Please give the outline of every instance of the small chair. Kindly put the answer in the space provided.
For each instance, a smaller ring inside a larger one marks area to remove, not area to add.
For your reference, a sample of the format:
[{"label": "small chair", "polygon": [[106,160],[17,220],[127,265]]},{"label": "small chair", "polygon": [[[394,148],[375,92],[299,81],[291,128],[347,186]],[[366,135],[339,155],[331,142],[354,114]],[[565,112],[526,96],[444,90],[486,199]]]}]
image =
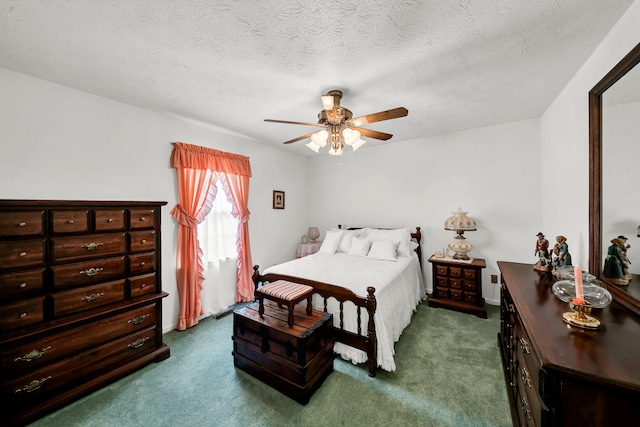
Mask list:
[{"label": "small chair", "polygon": [[262,317],[264,313],[264,308],[263,299],[266,298],[275,302],[280,306],[285,305],[288,309],[288,326],[292,327],[294,322],[294,318],[293,314],[295,305],[306,299],[307,301],[306,314],[312,315],[312,295],[313,287],[283,280],[277,280],[256,289],[255,296],[259,303],[259,315]]}]

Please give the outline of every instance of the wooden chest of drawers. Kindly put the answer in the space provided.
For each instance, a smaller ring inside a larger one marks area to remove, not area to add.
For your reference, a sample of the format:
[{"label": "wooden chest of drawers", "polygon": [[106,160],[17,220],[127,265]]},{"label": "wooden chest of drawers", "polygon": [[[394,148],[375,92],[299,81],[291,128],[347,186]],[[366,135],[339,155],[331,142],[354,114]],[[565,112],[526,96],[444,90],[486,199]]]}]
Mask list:
[{"label": "wooden chest of drawers", "polygon": [[432,263],[433,275],[433,291],[429,299],[429,307],[443,307],[476,314],[480,318],[487,318],[485,301],[482,295],[482,269],[486,267],[485,260],[476,258],[471,262],[458,261],[452,259],[436,258],[432,256],[428,261]]},{"label": "wooden chest of drawers", "polygon": [[294,308],[295,319],[293,328],[288,326],[288,311],[269,301],[265,303],[265,312],[263,318],[258,315],[258,304],[254,303],[234,312],[234,325],[233,346],[234,365],[252,375],[302,404],[306,404],[325,379],[333,370],[333,349],[334,339],[332,335],[332,315],[314,310],[310,316],[306,314],[305,308],[299,305]]},{"label": "wooden chest of drawers", "polygon": [[2,420],[5,425],[19,425],[27,423],[130,373],[153,361],[160,361],[169,357],[169,349],[162,341],[162,300],[167,294],[162,292],[160,262],[160,211],[165,202],[109,202],[0,200],[0,398],[3,402]]},{"label": "wooden chest of drawers", "polygon": [[498,337],[513,422],[513,426],[640,426],[640,409],[637,403],[640,399],[640,318],[616,302],[591,314],[602,322],[602,330],[585,330],[567,325],[562,319],[563,312],[570,311],[568,305],[555,297],[551,289],[555,279],[549,274],[539,274],[528,264],[497,262],[502,275],[500,329]]}]

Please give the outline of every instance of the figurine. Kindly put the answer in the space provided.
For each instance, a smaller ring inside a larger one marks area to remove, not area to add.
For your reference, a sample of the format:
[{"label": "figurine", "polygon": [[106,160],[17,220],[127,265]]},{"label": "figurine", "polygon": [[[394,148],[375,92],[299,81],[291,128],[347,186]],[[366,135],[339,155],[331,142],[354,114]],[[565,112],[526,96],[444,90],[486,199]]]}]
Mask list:
[{"label": "figurine", "polygon": [[547,272],[551,266],[551,260],[549,256],[549,243],[542,232],[540,232],[536,235],[537,237],[534,255],[539,257],[539,259],[533,267],[535,270]]},{"label": "figurine", "polygon": [[631,247],[627,242],[628,239],[622,235],[620,235],[617,239],[621,239],[623,244],[621,250],[622,248],[622,257],[625,263],[624,267],[623,265],[623,270],[625,279],[630,280],[631,278],[631,274],[629,271],[629,265],[631,264],[627,255],[627,249]]},{"label": "figurine", "polygon": [[628,285],[629,281],[625,276],[625,272],[626,264],[622,254],[624,246],[624,240],[619,238],[615,238],[611,240],[611,244],[608,249],[603,270],[603,274],[611,283],[619,285]]},{"label": "figurine", "polygon": [[556,237],[556,243],[553,249],[553,254],[555,257],[552,262],[552,267],[554,272],[561,267],[568,266],[572,266],[572,261],[571,256],[568,249],[568,245],[566,242],[566,237],[560,235]]}]

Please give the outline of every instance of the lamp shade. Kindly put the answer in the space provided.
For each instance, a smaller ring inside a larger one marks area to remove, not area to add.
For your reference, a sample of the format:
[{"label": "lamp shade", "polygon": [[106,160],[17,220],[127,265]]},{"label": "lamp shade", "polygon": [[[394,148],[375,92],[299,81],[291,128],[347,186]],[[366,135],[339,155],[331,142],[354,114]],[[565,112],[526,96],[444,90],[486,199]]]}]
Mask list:
[{"label": "lamp shade", "polygon": [[362,140],[363,139],[358,139],[358,140],[351,145],[351,146],[353,149],[353,151],[355,151],[361,147],[366,141]]},{"label": "lamp shade", "polygon": [[319,153],[319,151],[320,147],[313,142],[312,140],[311,142],[307,143],[306,146],[313,151],[317,153]]},{"label": "lamp shade", "polygon": [[445,230],[460,231],[473,231],[477,230],[475,220],[467,216],[468,212],[464,212],[460,207],[456,212],[452,212],[452,216],[446,219],[444,225]]},{"label": "lamp shade", "polygon": [[327,145],[328,132],[325,130],[321,130],[311,135],[311,141],[316,145],[319,147],[323,147]]},{"label": "lamp shade", "polygon": [[320,237],[319,228],[313,226],[308,228],[308,232],[307,234],[308,238],[314,241]]},{"label": "lamp shade", "polygon": [[325,110],[329,110],[333,109],[334,105],[334,97],[331,95],[325,95],[321,97],[321,98],[323,105],[323,106]]}]

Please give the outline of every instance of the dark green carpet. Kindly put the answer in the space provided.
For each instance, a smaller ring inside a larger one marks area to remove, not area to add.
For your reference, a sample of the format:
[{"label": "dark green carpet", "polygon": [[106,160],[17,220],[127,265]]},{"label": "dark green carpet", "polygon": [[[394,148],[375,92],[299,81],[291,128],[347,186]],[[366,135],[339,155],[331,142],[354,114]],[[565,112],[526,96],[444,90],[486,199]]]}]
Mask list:
[{"label": "dark green carpet", "polygon": [[429,308],[424,302],[415,314],[412,322],[396,345],[397,372],[378,371],[377,378],[368,378],[366,368],[337,359],[334,364],[334,371],[304,407],[233,366],[232,349],[232,315],[216,320],[211,318],[184,332],[172,331],[165,335],[165,342],[171,347],[171,357],[165,361],[153,364],[68,406],[33,423],[33,427],[74,426],[314,426],[510,426],[511,422],[496,337],[499,327],[498,307],[488,306],[489,319],[480,319],[475,316],[442,309]]}]

